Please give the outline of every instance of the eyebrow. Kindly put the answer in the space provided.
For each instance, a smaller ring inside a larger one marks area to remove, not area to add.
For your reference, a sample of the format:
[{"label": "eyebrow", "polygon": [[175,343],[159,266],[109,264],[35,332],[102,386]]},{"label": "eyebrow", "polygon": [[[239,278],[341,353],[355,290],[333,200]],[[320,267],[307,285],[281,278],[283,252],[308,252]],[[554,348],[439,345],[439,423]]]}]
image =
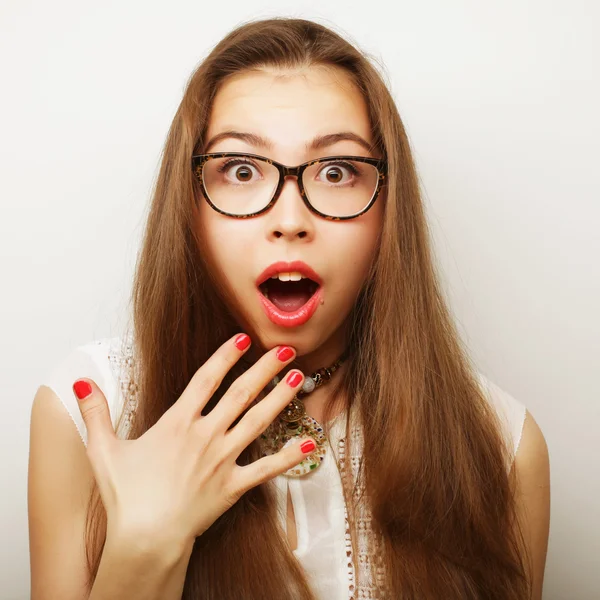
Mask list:
[{"label": "eyebrow", "polygon": [[[343,140],[352,141],[357,143],[364,147],[368,152],[372,152],[375,148],[363,138],[357,134],[352,132],[347,131],[317,136],[311,141],[306,143],[305,148],[307,152],[323,149]],[[256,134],[231,130],[227,130],[213,136],[206,145],[204,152],[207,153],[209,148],[215,144],[225,139],[237,139],[252,145],[266,149],[272,150],[273,146],[273,142],[267,138]]]}]

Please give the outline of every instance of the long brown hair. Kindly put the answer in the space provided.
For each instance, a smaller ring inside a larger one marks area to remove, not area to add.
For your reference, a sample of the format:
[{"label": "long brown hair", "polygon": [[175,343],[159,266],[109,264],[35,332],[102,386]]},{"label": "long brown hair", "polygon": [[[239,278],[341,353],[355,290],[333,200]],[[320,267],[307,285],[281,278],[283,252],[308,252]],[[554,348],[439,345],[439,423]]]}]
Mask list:
[{"label": "long brown hair", "polygon": [[[530,596],[530,580],[523,537],[516,518],[514,470],[508,470],[512,452],[450,316],[436,276],[416,171],[403,123],[380,71],[366,55],[329,28],[304,19],[276,18],[245,23],[222,39],[192,74],[168,134],[135,275],[132,297],[135,360],[129,368],[138,401],[127,435],[134,440],[148,430],[179,397],[194,373],[226,339],[239,331],[226,290],[209,264],[193,224],[194,204],[201,195],[191,169],[191,155],[201,151],[212,102],[219,85],[230,75],[265,66],[288,68],[318,65],[345,70],[366,99],[376,148],[389,164],[384,218],[376,260],[347,321],[351,348],[347,368],[324,412],[327,422],[336,394],[344,394],[359,415],[365,442],[360,471],[378,545],[374,551],[385,574],[377,598],[521,600]],[[187,572],[183,596],[184,600],[271,600],[314,599],[305,574],[290,549],[276,515],[276,502],[269,482],[249,490],[196,541]],[[96,577],[106,533],[106,515],[95,487],[88,510],[86,543],[91,582]],[[250,365],[242,360],[228,375],[204,412],[209,412],[236,377]],[[345,489],[353,545],[356,537],[355,494]],[[255,441],[237,459],[242,466],[261,457]]]}]

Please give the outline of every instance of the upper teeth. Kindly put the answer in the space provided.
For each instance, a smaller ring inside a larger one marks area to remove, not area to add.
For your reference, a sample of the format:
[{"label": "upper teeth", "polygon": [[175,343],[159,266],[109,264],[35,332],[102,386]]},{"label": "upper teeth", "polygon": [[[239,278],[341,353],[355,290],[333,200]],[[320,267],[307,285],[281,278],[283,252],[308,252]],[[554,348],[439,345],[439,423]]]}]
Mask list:
[{"label": "upper teeth", "polygon": [[298,272],[288,272],[286,273],[280,273],[272,276],[271,279],[278,279],[281,281],[298,281],[308,278]]}]

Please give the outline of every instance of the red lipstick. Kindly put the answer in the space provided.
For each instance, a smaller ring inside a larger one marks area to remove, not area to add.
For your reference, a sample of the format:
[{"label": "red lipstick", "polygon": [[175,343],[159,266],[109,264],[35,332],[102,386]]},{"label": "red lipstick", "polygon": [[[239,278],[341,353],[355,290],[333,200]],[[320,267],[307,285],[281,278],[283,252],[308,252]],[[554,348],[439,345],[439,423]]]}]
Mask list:
[{"label": "red lipstick", "polygon": [[[281,261],[272,264],[263,271],[259,276],[256,281],[258,296],[260,302],[267,317],[276,325],[290,328],[299,326],[307,322],[315,312],[318,307],[323,294],[322,280],[318,274],[308,265],[302,261],[285,262]],[[260,288],[261,284],[267,281],[273,276],[285,272],[298,272],[318,285],[312,296],[297,310],[292,312],[284,311],[273,304],[262,292]]]}]

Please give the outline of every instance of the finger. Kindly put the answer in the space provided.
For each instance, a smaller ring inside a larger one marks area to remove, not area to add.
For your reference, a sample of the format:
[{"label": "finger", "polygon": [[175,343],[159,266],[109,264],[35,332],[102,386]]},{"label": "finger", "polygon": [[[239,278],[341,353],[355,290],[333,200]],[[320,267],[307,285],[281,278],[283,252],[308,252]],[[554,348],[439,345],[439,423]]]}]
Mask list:
[{"label": "finger", "polygon": [[231,425],[239,416],[256,399],[259,394],[284,366],[290,363],[295,358],[296,351],[288,346],[279,346],[266,353],[249,369],[242,375],[236,379],[207,418],[211,420],[212,426],[223,432],[227,431]]},{"label": "finger", "polygon": [[238,360],[250,347],[251,341],[249,335],[241,333],[234,336],[221,345],[216,351],[195,373],[181,395],[172,408],[190,420],[198,417],[223,380],[225,376]]},{"label": "finger", "polygon": [[297,465],[315,450],[316,445],[313,439],[309,437],[303,438],[297,442],[290,440],[288,442],[289,446],[283,448],[278,452],[269,456],[260,459],[248,465],[238,466],[238,471],[235,480],[237,488],[241,494],[258,485],[268,481],[279,475],[284,473],[289,469]]},{"label": "finger", "polygon": [[235,427],[229,430],[225,435],[227,446],[236,457],[254,440],[260,436],[291,401],[304,382],[304,376],[299,370],[291,370],[287,375],[265,398],[250,409]]},{"label": "finger", "polygon": [[88,447],[92,444],[95,446],[108,440],[116,439],[116,434],[113,426],[107,401],[104,394],[94,381],[85,377],[74,382],[72,388],[77,399],[79,408],[87,431],[88,443]]}]

